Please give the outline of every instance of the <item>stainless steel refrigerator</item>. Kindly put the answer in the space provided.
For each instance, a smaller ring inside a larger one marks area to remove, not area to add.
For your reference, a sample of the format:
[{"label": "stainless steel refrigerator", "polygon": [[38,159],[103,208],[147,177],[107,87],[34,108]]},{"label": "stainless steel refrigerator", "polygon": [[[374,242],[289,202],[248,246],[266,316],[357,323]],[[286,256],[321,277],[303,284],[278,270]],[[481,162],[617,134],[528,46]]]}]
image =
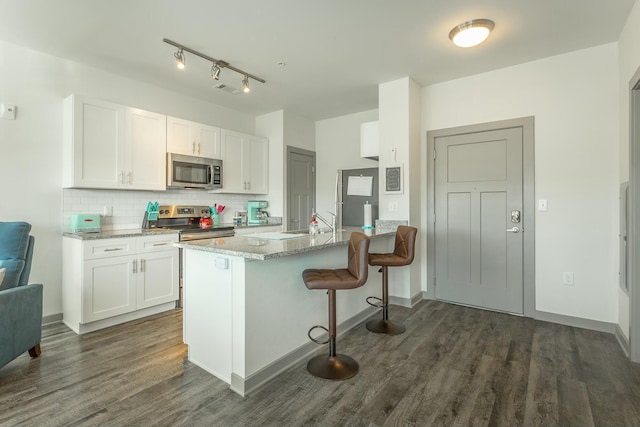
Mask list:
[{"label": "stainless steel refrigerator", "polygon": [[364,226],[364,206],[366,202],[372,205],[372,225],[375,226],[375,221],[378,217],[379,197],[378,198],[379,177],[378,168],[366,168],[362,169],[346,169],[338,170],[336,195],[338,213],[338,227],[345,226]]}]

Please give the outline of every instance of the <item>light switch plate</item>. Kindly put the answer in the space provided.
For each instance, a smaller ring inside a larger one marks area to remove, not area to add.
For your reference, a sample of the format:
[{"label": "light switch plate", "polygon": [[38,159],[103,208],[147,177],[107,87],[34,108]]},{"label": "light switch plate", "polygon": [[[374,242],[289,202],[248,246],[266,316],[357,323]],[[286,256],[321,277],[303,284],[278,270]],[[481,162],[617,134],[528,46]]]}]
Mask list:
[{"label": "light switch plate", "polygon": [[16,106],[14,105],[4,104],[0,104],[0,118],[3,119],[11,120],[15,120],[16,112]]}]

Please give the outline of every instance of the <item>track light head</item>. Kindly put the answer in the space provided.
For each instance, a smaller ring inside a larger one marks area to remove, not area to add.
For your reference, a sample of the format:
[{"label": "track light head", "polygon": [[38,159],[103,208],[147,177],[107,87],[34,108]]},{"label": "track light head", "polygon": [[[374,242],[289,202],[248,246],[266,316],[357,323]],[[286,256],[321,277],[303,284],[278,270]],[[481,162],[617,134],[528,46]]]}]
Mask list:
[{"label": "track light head", "polygon": [[217,62],[214,62],[211,69],[211,77],[215,80],[219,80],[221,69]]},{"label": "track light head", "polygon": [[174,57],[176,58],[176,64],[177,68],[181,69],[181,70],[185,68],[185,58],[182,47],[181,49],[180,47],[178,51],[174,53]]},{"label": "track light head", "polygon": [[250,91],[249,83],[248,79],[248,75],[245,75],[243,81],[242,80],[243,86],[243,92],[245,93],[249,93]]}]

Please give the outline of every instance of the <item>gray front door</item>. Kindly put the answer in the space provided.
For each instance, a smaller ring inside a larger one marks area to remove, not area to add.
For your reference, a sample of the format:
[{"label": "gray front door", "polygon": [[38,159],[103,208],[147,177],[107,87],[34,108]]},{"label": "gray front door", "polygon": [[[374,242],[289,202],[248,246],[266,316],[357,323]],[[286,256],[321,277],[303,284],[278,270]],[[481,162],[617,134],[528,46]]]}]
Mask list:
[{"label": "gray front door", "polygon": [[523,313],[523,137],[522,128],[502,129],[439,137],[435,141],[435,293],[436,299],[514,313]]},{"label": "gray front door", "polygon": [[295,230],[306,229],[311,218],[312,210],[315,199],[315,153],[310,151],[300,149],[293,147],[287,147],[287,230]]}]

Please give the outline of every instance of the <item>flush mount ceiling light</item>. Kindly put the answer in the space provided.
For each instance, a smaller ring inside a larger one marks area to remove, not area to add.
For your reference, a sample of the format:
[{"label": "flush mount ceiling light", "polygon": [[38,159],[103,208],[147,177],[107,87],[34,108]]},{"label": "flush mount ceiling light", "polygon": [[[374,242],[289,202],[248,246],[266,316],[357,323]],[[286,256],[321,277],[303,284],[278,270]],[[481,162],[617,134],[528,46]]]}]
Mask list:
[{"label": "flush mount ceiling light", "polygon": [[188,52],[194,55],[211,62],[212,63],[211,76],[214,80],[218,80],[222,68],[226,68],[231,70],[244,76],[243,83],[243,90],[246,94],[250,91],[249,86],[249,78],[253,79],[262,83],[266,83],[265,80],[235,67],[223,60],[213,58],[207,55],[194,50],[166,38],[162,41],[178,48],[178,51],[173,55],[176,59],[176,64],[178,68],[183,69],[185,68],[185,57],[184,52]]},{"label": "flush mount ceiling light", "polygon": [[478,19],[474,20],[471,20],[458,25],[451,30],[449,34],[449,37],[455,45],[466,48],[475,46],[483,42],[488,36],[495,26],[494,22],[488,19]]},{"label": "flush mount ceiling light", "polygon": [[179,48],[179,50],[173,54],[176,59],[176,64],[177,68],[182,69],[186,68],[185,67],[185,60],[183,50],[182,48]]}]

